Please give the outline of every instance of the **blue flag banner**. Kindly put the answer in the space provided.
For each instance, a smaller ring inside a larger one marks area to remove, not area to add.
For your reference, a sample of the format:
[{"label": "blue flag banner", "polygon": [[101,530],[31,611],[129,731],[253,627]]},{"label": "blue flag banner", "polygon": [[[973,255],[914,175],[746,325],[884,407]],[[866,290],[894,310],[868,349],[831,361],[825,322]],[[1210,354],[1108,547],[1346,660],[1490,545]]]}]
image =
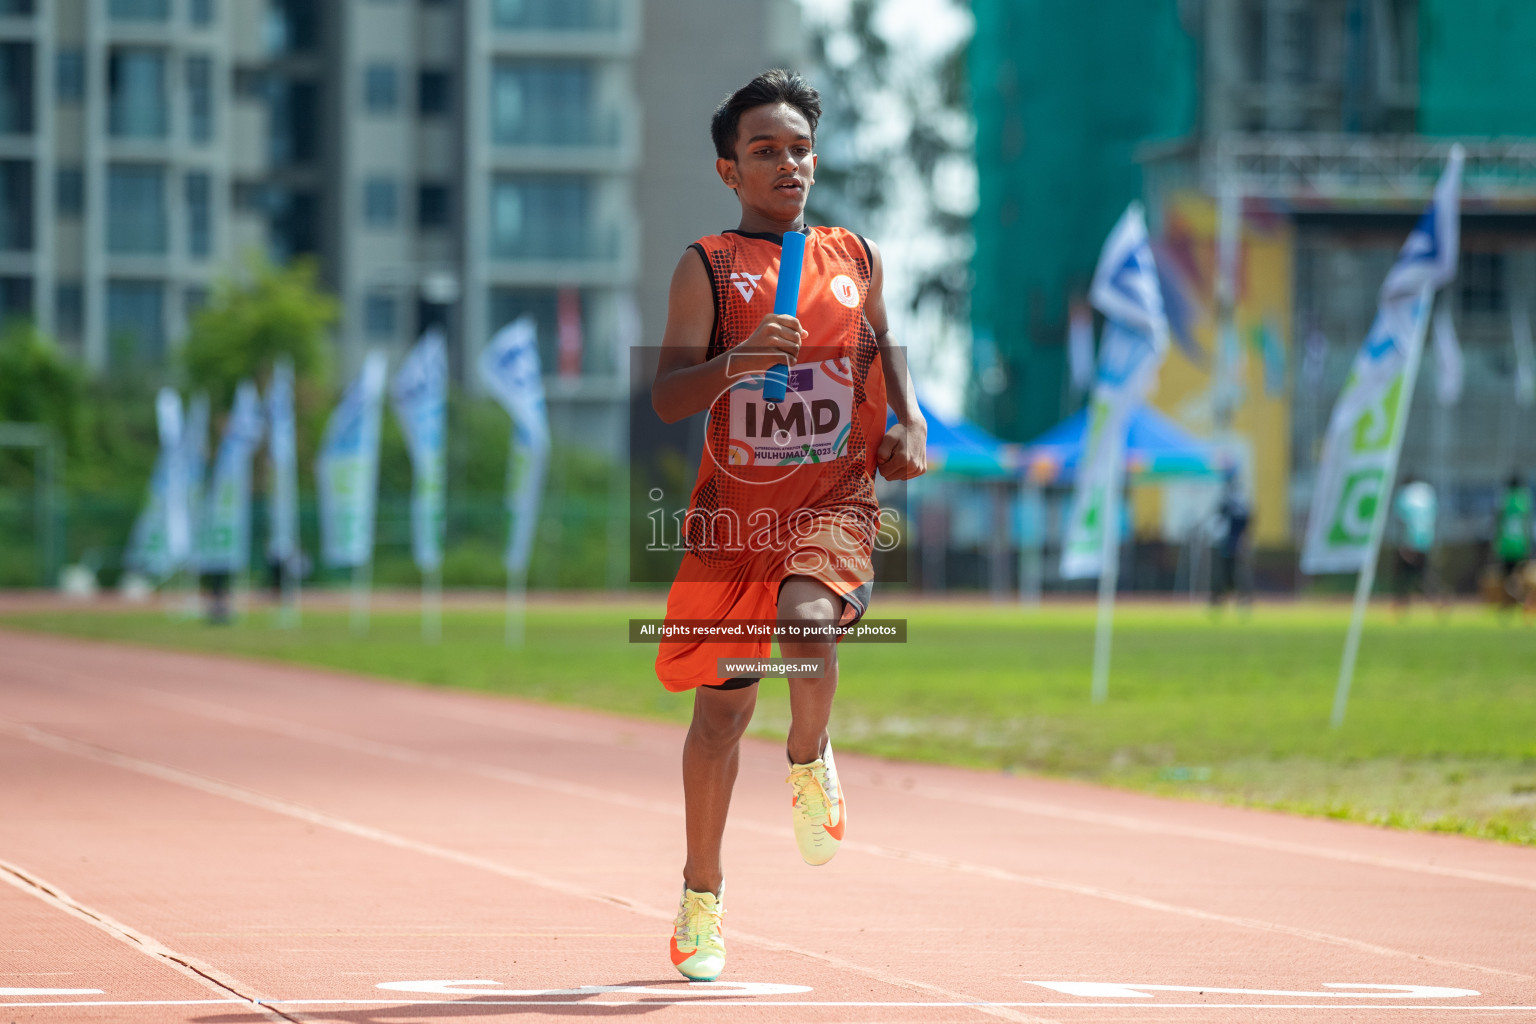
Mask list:
[{"label": "blue flag banner", "polygon": [[320,503],[321,551],[324,564],[334,567],[359,567],[372,561],[377,484],[379,441],[383,394],[387,375],[387,359],[382,352],[370,352],[360,373],[348,388],[328,422],[317,463],[317,478]]},{"label": "blue flag banner", "polygon": [[395,374],[391,384],[392,406],[405,438],[412,463],[413,483],[411,506],[413,553],[417,567],[425,573],[441,567],[444,527],[446,464],[446,415],[448,368],[446,339],[441,329],[434,327],[424,333]]},{"label": "blue flag banner", "polygon": [[1372,527],[1379,510],[1384,514],[1412,396],[1412,381],[1406,380],[1410,366],[1416,372],[1430,318],[1434,292],[1455,277],[1459,244],[1459,199],[1463,152],[1458,144],[1452,151],[1431,203],[1408,238],[1382,284],[1376,318],[1352,365],[1351,372],[1331,415],[1320,460],[1301,561],[1301,571],[1310,574],[1360,571],[1373,555]]},{"label": "blue flag banner", "polygon": [[148,496],[133,526],[123,563],[129,570],[159,579],[169,576],[170,572],[165,545],[165,507],[164,496],[166,469],[163,457],[158,459],[152,474]]},{"label": "blue flag banner", "polygon": [[269,560],[291,567],[299,552],[297,462],[294,399],[294,372],[292,362],[287,357],[278,360],[274,367],[266,401],[268,424],[268,455],[270,471],[268,556]]},{"label": "blue flag banner", "polygon": [[481,382],[513,418],[512,448],[508,476],[509,541],[505,557],[506,569],[516,577],[527,572],[536,528],[544,473],[548,462],[550,438],[535,327],[532,318],[525,316],[499,330],[482,352],[478,365]]},{"label": "blue flag banner", "polygon": [[188,469],[183,443],[183,412],[180,398],[172,388],[161,388],[156,397],[156,418],[160,449],[150,482],[150,493],[132,531],[125,562],[130,568],[163,581],[188,563],[191,555],[192,535]]},{"label": "blue flag banner", "polygon": [[164,486],[166,555],[170,571],[175,571],[187,564],[192,554],[192,520],[186,462],[182,445],[183,409],[179,395],[169,387],[163,387],[157,394],[157,424],[161,446],[161,457],[166,460],[166,473]]},{"label": "blue flag banner", "polygon": [[188,404],[180,438],[181,457],[184,463],[187,485],[187,505],[189,517],[189,535],[193,540],[192,548],[201,531],[208,458],[208,436],[210,421],[210,402],[207,393],[199,393]]},{"label": "blue flag banner", "polygon": [[259,395],[253,382],[240,383],[215,459],[204,507],[199,546],[199,565],[203,572],[239,573],[248,570],[250,555],[251,491],[251,460],[263,437],[264,421]]},{"label": "blue flag banner", "polygon": [[1097,381],[1089,404],[1084,454],[1078,470],[1062,552],[1061,573],[1064,578],[1095,578],[1102,572],[1107,529],[1118,535],[1118,499],[1125,475],[1125,445],[1130,417],[1151,391],[1169,344],[1169,330],[1141,204],[1133,202],[1106,240],[1090,292],[1090,299],[1108,320],[1100,346]]}]

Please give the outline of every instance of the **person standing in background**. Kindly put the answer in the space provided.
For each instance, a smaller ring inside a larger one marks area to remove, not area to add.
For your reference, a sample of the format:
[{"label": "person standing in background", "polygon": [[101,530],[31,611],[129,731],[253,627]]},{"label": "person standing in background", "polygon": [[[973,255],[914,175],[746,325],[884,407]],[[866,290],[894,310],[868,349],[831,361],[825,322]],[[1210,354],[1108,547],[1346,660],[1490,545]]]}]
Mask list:
[{"label": "person standing in background", "polygon": [[1252,601],[1252,587],[1245,581],[1240,581],[1239,574],[1244,568],[1242,564],[1247,534],[1251,523],[1251,511],[1241,492],[1238,474],[1234,469],[1226,472],[1223,496],[1214,513],[1217,525],[1213,553],[1213,574],[1210,598],[1212,610],[1221,607],[1229,594],[1235,591],[1239,602]]},{"label": "person standing in background", "polygon": [[1513,604],[1523,604],[1527,595],[1521,573],[1523,565],[1530,556],[1532,524],[1532,500],[1530,492],[1518,472],[1511,473],[1497,507],[1494,544],[1496,556],[1500,562],[1504,590]]},{"label": "person standing in background", "polygon": [[1415,589],[1427,598],[1436,599],[1438,588],[1430,575],[1430,559],[1434,541],[1437,512],[1437,496],[1433,486],[1410,473],[1406,482],[1396,496],[1393,507],[1398,529],[1398,537],[1395,549],[1396,602],[1400,614],[1406,613]]}]

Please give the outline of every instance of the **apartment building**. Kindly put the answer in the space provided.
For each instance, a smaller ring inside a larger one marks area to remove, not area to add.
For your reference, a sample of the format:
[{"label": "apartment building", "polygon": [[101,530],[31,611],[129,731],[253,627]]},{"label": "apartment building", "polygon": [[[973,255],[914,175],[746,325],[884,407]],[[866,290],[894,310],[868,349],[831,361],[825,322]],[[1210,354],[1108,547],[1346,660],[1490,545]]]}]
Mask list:
[{"label": "apartment building", "polygon": [[96,373],[130,363],[159,361],[205,296],[215,275],[242,245],[261,243],[261,222],[231,209],[231,183],[243,170],[253,170],[261,155],[239,145],[240,105],[227,86],[237,55],[241,24],[215,0],[3,0],[0,4],[0,312],[31,317]]},{"label": "apartment building", "polygon": [[336,339],[344,372],[371,346],[401,351],[431,322],[446,326],[455,378],[471,384],[473,356],[498,326],[527,313],[537,321],[552,405],[573,434],[612,448],[627,390],[624,352],[630,344],[659,340],[671,267],[688,240],[734,223],[735,203],[714,177],[707,128],[708,113],[726,92],[765,67],[795,60],[799,26],[790,0],[0,0],[0,315],[30,315],[94,372],[165,363],[216,280],[254,250],[281,261],[313,256],[343,308]]}]

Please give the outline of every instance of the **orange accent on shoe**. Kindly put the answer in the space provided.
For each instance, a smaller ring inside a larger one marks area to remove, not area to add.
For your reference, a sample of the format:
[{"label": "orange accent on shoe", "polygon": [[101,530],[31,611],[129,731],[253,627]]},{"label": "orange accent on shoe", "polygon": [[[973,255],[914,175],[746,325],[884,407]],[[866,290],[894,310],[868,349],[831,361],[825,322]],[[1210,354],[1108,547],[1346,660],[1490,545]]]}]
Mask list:
[{"label": "orange accent on shoe", "polygon": [[679,966],[696,952],[696,950],[686,953],[680,951],[677,945],[677,940],[675,935],[671,938],[670,947],[670,956],[674,966]]},{"label": "orange accent on shoe", "polygon": [[843,838],[845,822],[840,815],[840,819],[836,826],[832,825],[829,821],[824,827],[825,831],[829,835],[836,841],[841,842]]}]

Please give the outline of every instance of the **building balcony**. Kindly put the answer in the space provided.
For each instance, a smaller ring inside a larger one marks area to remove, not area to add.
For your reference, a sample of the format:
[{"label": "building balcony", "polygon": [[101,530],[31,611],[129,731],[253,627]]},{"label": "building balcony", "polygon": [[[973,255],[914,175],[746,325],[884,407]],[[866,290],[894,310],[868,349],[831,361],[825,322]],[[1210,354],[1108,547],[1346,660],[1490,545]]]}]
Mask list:
[{"label": "building balcony", "polygon": [[626,57],[637,51],[639,43],[639,14],[632,0],[490,0],[490,46],[497,54],[517,54],[547,57],[576,56]]},{"label": "building balcony", "polygon": [[39,32],[42,23],[35,15],[0,15],[0,40],[32,40]]},{"label": "building balcony", "polygon": [[623,173],[632,169],[638,160],[638,146],[632,139],[627,138],[604,144],[566,145],[497,145],[490,150],[491,168],[496,171],[519,172],[563,172],[597,174]]},{"label": "building balcony", "polygon": [[494,287],[572,286],[577,287],[620,287],[633,284],[637,276],[634,260],[616,250],[606,254],[595,253],[576,257],[548,258],[529,257],[525,258],[491,257],[485,268],[485,283]]},{"label": "building balcony", "polygon": [[639,37],[632,31],[621,29],[565,32],[500,30],[493,32],[490,38],[490,48],[495,56],[529,56],[550,58],[567,57],[587,57],[622,59],[633,56],[639,48]]}]

